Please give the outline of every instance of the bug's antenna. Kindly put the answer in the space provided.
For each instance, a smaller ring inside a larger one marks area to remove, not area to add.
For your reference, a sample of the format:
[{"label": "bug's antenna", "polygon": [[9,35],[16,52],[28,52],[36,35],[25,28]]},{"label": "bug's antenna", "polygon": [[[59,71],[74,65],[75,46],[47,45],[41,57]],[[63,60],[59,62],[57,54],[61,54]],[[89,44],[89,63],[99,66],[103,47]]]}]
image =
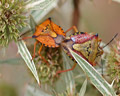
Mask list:
[{"label": "bug's antenna", "polygon": [[102,47],[104,48],[108,45],[115,39],[118,34],[118,32],[105,46]]}]

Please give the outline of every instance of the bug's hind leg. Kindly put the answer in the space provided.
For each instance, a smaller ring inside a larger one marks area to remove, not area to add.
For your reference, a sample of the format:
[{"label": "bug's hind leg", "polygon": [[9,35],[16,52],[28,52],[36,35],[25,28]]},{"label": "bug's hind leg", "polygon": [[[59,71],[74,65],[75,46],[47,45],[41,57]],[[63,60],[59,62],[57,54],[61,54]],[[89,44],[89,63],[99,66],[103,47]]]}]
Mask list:
[{"label": "bug's hind leg", "polygon": [[43,43],[39,49],[38,53],[41,58],[42,58],[45,63],[47,63],[48,67],[49,65],[49,64],[47,60],[40,54],[40,53],[42,49],[43,45]]},{"label": "bug's hind leg", "polygon": [[76,26],[73,26],[66,31],[64,32],[66,33],[71,30],[74,29],[75,32],[78,32],[78,28],[77,30]]},{"label": "bug's hind leg", "polygon": [[60,70],[56,72],[56,76],[60,73],[71,71],[76,67],[77,63],[75,63],[72,67],[71,69],[64,70]]}]

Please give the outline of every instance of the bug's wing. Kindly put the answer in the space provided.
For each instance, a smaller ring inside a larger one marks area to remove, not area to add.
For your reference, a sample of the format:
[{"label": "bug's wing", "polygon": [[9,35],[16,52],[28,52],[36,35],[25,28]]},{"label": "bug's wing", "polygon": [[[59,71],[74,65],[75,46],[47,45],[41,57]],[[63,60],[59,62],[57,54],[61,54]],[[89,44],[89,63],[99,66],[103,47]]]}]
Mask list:
[{"label": "bug's wing", "polygon": [[51,21],[51,26],[53,29],[53,31],[60,35],[66,36],[65,35],[67,34],[65,34],[63,29],[59,26]]},{"label": "bug's wing", "polygon": [[94,37],[94,35],[85,33],[84,31],[84,33],[82,32],[83,33],[79,32],[75,33],[78,35],[74,35],[74,34],[70,36],[71,40],[72,40],[76,43],[80,43],[78,44],[83,43],[84,43],[88,41]]},{"label": "bug's wing", "polygon": [[36,30],[34,34],[33,35],[37,36],[43,33],[43,32],[50,23],[50,19],[46,19],[45,21],[36,27]]},{"label": "bug's wing", "polygon": [[78,52],[82,53],[82,54],[87,60],[89,57],[89,55],[91,50],[89,44],[90,46],[91,41],[86,42],[81,44],[78,43],[73,45],[74,50],[78,51]]},{"label": "bug's wing", "polygon": [[98,50],[98,45],[99,47],[98,42],[98,37],[94,37],[91,41],[91,51],[88,59],[90,62],[94,62],[97,56]]},{"label": "bug's wing", "polygon": [[53,47],[58,47],[55,43],[54,39],[52,37],[48,36],[40,36],[36,38],[38,41],[44,44],[46,45],[44,46]]}]

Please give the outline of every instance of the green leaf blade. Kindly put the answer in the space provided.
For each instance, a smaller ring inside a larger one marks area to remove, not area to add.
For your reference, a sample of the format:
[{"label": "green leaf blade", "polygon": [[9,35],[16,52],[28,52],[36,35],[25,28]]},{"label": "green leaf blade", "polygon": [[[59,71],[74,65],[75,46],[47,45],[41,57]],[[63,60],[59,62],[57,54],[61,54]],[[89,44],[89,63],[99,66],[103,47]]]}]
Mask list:
[{"label": "green leaf blade", "polygon": [[18,51],[24,60],[26,64],[34,76],[38,83],[39,84],[40,84],[38,75],[36,69],[35,65],[32,59],[32,57],[29,52],[24,42],[22,41],[18,41],[17,45],[18,47]]},{"label": "green leaf blade", "polygon": [[91,82],[103,95],[108,96],[116,96],[116,95],[113,89],[110,85],[111,84],[107,84],[109,83],[101,76],[100,75],[94,68],[95,67],[90,66],[92,65],[90,64],[80,56],[71,50],[70,51],[72,55],[79,65],[90,79]]},{"label": "green leaf blade", "polygon": [[86,89],[87,85],[87,79],[86,79],[83,84],[80,90],[79,96],[85,96]]},{"label": "green leaf blade", "polygon": [[[75,89],[75,85],[74,87],[75,83],[74,76],[73,77],[73,72],[72,71],[68,71],[67,73],[66,71],[65,81],[68,89],[69,89],[71,93],[73,93],[73,89]],[[72,62],[68,61],[69,59],[69,58],[62,50],[62,54],[64,59],[63,60],[64,68],[66,69],[70,69],[71,68],[70,63]]]}]

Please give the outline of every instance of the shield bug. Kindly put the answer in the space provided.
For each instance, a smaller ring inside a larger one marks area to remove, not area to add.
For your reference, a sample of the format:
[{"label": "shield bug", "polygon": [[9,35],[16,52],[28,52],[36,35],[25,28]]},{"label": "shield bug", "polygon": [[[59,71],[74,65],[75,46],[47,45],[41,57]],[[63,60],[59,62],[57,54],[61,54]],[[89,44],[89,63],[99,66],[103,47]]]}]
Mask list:
[{"label": "shield bug", "polygon": [[[95,66],[96,65],[95,60],[97,57],[102,55],[103,53],[103,48],[104,48],[114,40],[118,34],[117,34],[104,46],[100,46],[101,40],[98,36],[98,34],[95,35],[89,34],[86,32],[77,32],[72,35],[68,37],[66,37],[66,39],[60,44],[62,45],[64,50],[71,59],[74,60],[74,59],[71,54],[68,48],[69,48],[80,56],[84,58],[86,60],[93,66]],[[68,70],[73,70],[75,68],[76,64],[75,63],[71,69]],[[62,71],[59,71],[58,70],[57,74],[62,72]],[[65,72],[67,71],[63,71],[64,72]]]},{"label": "shield bug", "polygon": [[98,34],[95,35],[89,34],[86,32],[78,32],[74,34],[69,37],[67,37],[67,38],[62,44],[63,47],[66,53],[72,58],[73,58],[68,49],[69,48],[81,56],[88,61],[91,65],[95,66],[95,63],[94,62],[97,57],[102,55],[103,53],[102,47],[100,47],[100,44],[101,40],[102,39],[98,38]]},{"label": "shield bug", "polygon": [[32,35],[34,36],[21,38],[24,40],[30,38],[35,38],[37,40],[34,44],[34,50],[33,59],[35,56],[35,52],[36,46],[38,43],[42,43],[41,47],[40,47],[38,52],[42,59],[47,63],[48,63],[42,56],[40,53],[42,49],[43,45],[45,45],[47,47],[53,47],[51,48],[59,47],[61,42],[63,41],[66,35],[66,34],[61,27],[56,24],[50,20],[52,19],[50,18],[47,19],[42,23],[40,25],[36,26],[36,30],[34,34]]}]

